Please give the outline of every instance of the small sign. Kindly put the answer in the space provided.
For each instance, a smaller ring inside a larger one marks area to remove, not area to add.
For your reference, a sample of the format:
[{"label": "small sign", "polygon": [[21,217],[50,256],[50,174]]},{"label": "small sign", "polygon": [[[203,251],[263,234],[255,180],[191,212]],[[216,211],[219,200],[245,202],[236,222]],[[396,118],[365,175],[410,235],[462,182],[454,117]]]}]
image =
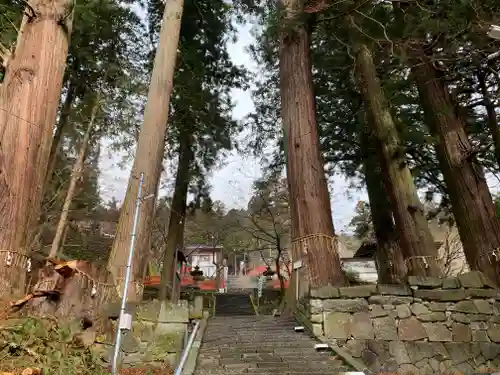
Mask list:
[{"label": "small sign", "polygon": [[124,312],[120,317],[119,322],[119,329],[121,330],[125,330],[130,331],[132,326],[132,315],[128,313]]},{"label": "small sign", "polygon": [[293,264],[293,269],[296,270],[302,267],[302,260],[297,260],[299,261],[295,261]]}]

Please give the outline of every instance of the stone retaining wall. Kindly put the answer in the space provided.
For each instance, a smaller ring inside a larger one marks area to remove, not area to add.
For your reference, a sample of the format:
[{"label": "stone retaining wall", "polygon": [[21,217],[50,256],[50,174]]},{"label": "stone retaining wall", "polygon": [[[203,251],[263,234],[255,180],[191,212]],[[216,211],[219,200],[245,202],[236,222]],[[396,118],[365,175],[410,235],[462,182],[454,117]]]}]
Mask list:
[{"label": "stone retaining wall", "polygon": [[[174,369],[180,359],[188,324],[190,319],[200,319],[203,315],[203,297],[196,297],[191,301],[179,301],[179,303],[166,303],[163,307],[159,300],[148,301],[139,305],[131,306],[126,310],[133,314],[132,330],[124,334],[121,347],[121,362],[125,367],[146,365],[161,366],[168,363]],[[108,367],[112,359],[114,344],[114,334],[107,337],[97,338],[94,348],[99,354],[104,366]],[[117,315],[116,312],[109,315]]]},{"label": "stone retaining wall", "polygon": [[309,299],[303,299],[299,305],[298,314],[303,322],[304,318],[314,334],[347,349],[354,358],[358,358],[374,372],[411,373],[420,375],[444,373],[470,374],[477,371],[500,368],[500,292],[480,272],[472,272],[453,278],[440,279],[436,278],[409,277],[408,285],[397,286],[383,285],[365,285],[339,288],[327,287],[311,291]]}]

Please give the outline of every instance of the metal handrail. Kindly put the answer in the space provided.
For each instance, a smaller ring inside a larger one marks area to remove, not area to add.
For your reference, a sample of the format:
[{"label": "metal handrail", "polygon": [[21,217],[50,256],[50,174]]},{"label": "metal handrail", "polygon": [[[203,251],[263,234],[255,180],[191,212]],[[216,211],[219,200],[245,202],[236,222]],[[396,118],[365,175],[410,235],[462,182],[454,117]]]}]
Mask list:
[{"label": "metal handrail", "polygon": [[197,333],[200,326],[200,320],[197,320],[194,327],[192,332],[190,334],[187,344],[183,350],[181,358],[179,363],[175,371],[174,375],[181,375],[185,364],[188,357],[195,338]]}]

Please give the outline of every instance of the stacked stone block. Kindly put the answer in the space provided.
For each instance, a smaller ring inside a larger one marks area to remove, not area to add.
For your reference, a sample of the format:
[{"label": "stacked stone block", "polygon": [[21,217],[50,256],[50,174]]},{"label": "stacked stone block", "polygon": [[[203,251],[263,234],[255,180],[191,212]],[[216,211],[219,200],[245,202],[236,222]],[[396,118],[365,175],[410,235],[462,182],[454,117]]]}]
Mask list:
[{"label": "stacked stone block", "polygon": [[407,285],[396,286],[386,285],[365,285],[339,288],[325,287],[311,291],[310,297],[301,301],[298,314],[309,322],[314,334],[347,349],[353,357],[358,358],[374,372],[390,372],[422,374],[453,373],[471,374],[477,371],[493,370],[500,371],[500,291],[479,272],[470,272],[453,278],[409,277]]},{"label": "stacked stone block", "polygon": [[[146,366],[163,366],[167,364],[174,368],[178,364],[183,347],[189,319],[198,318],[202,315],[202,299],[196,298],[190,303],[183,301],[176,303],[166,303],[166,308],[162,309],[162,303],[157,300],[147,301],[140,304],[129,304],[127,311],[133,315],[132,329],[123,335],[120,358],[123,367]],[[107,337],[96,338],[93,349],[100,357],[104,366],[108,368],[113,358],[115,336],[114,332]],[[118,316],[120,309],[120,304],[115,304],[110,307],[110,316]],[[114,324],[116,330],[116,320]]]}]

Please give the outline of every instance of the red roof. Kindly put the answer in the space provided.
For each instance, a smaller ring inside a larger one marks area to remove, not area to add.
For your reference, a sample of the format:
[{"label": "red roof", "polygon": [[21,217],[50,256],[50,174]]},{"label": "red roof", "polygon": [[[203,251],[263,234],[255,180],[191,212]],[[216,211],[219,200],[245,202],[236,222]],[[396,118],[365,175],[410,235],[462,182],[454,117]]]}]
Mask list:
[{"label": "red roof", "polygon": [[[215,279],[206,279],[202,281],[195,282],[190,274],[192,268],[188,266],[183,265],[181,272],[182,275],[181,280],[181,286],[192,286],[196,285],[202,290],[211,290],[216,291],[216,284],[217,284]],[[155,286],[160,284],[161,276],[149,276],[145,278],[144,285]],[[267,268],[266,264],[262,266],[259,266],[249,271],[247,275],[252,276],[258,276],[263,273]],[[272,279],[267,282],[267,286],[276,289],[280,289],[280,281],[277,279]],[[284,281],[285,288],[288,288],[289,282],[286,278]],[[283,264],[283,268],[282,272],[286,273],[288,266]],[[226,283],[222,279],[220,287],[224,288]],[[270,268],[275,272],[275,265]]]},{"label": "red roof", "polygon": [[[216,291],[216,286],[217,284],[215,279],[206,279],[202,281],[195,282],[192,276],[190,275],[191,267],[183,267],[181,281],[181,286],[192,286],[196,285],[202,290],[211,290]],[[144,281],[144,285],[155,286],[160,285],[161,276],[147,276]],[[223,288],[225,287],[225,283],[222,279],[220,287]]]},{"label": "red roof", "polygon": [[[248,271],[247,274],[249,276],[258,276],[267,270],[267,266],[266,265],[262,265],[254,268],[253,269]],[[275,266],[274,266],[270,268],[273,269],[271,270],[275,271]]]}]

